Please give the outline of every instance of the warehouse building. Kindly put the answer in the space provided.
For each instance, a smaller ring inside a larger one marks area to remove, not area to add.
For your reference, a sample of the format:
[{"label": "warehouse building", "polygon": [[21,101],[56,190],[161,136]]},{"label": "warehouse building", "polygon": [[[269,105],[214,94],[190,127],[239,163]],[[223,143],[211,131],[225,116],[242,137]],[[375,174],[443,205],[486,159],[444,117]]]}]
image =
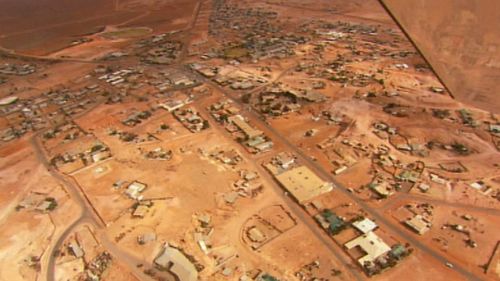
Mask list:
[{"label": "warehouse building", "polygon": [[320,195],[328,192],[333,189],[332,183],[326,182],[321,179],[308,168],[305,166],[300,166],[284,172],[275,176],[276,178],[285,189],[292,194],[297,201],[301,204],[305,202],[309,201],[316,197]]}]

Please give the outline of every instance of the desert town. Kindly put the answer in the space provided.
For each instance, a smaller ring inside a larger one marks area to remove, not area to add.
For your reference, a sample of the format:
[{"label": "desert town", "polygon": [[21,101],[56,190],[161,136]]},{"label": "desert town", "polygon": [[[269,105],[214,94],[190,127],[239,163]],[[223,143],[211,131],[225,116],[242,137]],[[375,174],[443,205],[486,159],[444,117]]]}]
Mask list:
[{"label": "desert town", "polygon": [[[425,60],[377,1],[318,1],[315,8],[300,1],[199,0],[185,1],[182,13],[172,8],[172,1],[159,1],[157,10],[148,10],[133,1],[117,1],[119,12],[145,9],[143,14],[110,24],[47,52],[1,48],[0,59],[0,171],[2,210],[0,214],[0,280],[94,280],[179,280],[300,281],[359,280],[500,280],[500,112],[490,112],[456,101]],[[175,19],[159,24],[164,16]]]}]

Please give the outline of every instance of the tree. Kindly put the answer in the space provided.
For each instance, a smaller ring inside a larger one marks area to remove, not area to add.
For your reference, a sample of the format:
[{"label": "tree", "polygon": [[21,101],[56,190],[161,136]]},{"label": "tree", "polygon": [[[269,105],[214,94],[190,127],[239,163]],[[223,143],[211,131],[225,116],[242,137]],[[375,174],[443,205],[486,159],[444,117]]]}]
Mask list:
[{"label": "tree", "polygon": [[203,121],[203,125],[202,129],[206,129],[210,127],[209,122],[206,120]]},{"label": "tree", "polygon": [[100,144],[98,144],[94,145],[91,149],[91,153],[98,151],[101,151],[104,147],[104,146]]},{"label": "tree", "polygon": [[250,103],[251,95],[250,93],[247,93],[243,95],[241,99],[242,99],[242,102],[246,104]]}]

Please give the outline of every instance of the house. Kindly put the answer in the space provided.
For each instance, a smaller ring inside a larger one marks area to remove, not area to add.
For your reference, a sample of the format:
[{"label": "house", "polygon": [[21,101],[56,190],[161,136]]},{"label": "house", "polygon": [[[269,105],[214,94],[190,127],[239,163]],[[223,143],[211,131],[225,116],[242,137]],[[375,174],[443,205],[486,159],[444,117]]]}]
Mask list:
[{"label": "house", "polygon": [[260,152],[268,151],[272,149],[274,145],[275,144],[271,141],[267,141],[263,143],[258,144],[253,147],[258,150]]},{"label": "house", "polygon": [[202,67],[204,68],[196,69],[199,73],[208,78],[212,78],[216,76],[218,72],[218,70],[217,68],[207,67]]},{"label": "house", "polygon": [[371,183],[369,186],[372,191],[382,198],[386,198],[393,194],[394,193],[385,181],[381,183]]},{"label": "house", "polygon": [[341,166],[335,170],[334,169],[334,174],[337,175],[341,174],[342,173],[348,169],[348,167],[344,165]]},{"label": "house", "polygon": [[499,136],[500,136],[500,124],[490,124],[489,126],[489,130],[490,132]]},{"label": "house", "polygon": [[428,191],[430,188],[430,186],[428,184],[424,183],[420,183],[418,186],[418,188],[422,191],[420,192],[424,192],[424,193]]},{"label": "house", "polygon": [[409,170],[405,170],[402,172],[397,176],[395,177],[397,178],[404,181],[408,182],[415,183],[419,180],[420,175],[418,172]]},{"label": "house", "polygon": [[69,246],[68,246],[71,252],[76,258],[80,258],[84,256],[84,253],[82,248],[74,241],[70,243]]},{"label": "house", "polygon": [[168,79],[176,86],[191,86],[195,84],[195,82],[185,75],[181,73],[178,73],[173,75]]},{"label": "house", "polygon": [[38,204],[35,209],[36,210],[42,212],[48,212],[56,208],[57,204],[56,200],[54,198],[48,197],[47,198],[39,203]]},{"label": "house", "polygon": [[430,89],[432,92],[441,94],[444,93],[445,89],[441,87],[431,86]]},{"label": "house", "polygon": [[248,237],[254,242],[263,242],[267,239],[266,238],[265,234],[260,231],[257,227],[252,227],[248,232]]},{"label": "house", "polygon": [[431,173],[430,175],[430,179],[431,181],[442,185],[446,185],[447,184],[447,180],[443,178],[436,174]]},{"label": "house", "polygon": [[240,174],[246,181],[250,181],[258,178],[259,176],[256,172],[250,171],[241,171]]},{"label": "house", "polygon": [[137,240],[138,244],[143,245],[149,242],[155,241],[156,239],[156,234],[152,232],[150,232],[141,235],[137,237]]},{"label": "house", "polygon": [[477,190],[482,190],[484,188],[484,184],[480,182],[474,182],[470,184],[469,185],[469,186]]},{"label": "house", "polygon": [[286,95],[290,96],[291,97],[295,100],[302,99],[309,102],[322,102],[326,100],[325,96],[318,92],[312,91],[306,91],[294,90],[290,89],[285,91]]},{"label": "house", "polygon": [[233,191],[234,192],[225,193],[223,196],[224,199],[226,203],[230,204],[234,204],[236,200],[239,196],[239,194],[238,193]]},{"label": "house", "polygon": [[155,265],[161,269],[167,270],[176,276],[177,280],[188,281],[198,281],[198,273],[194,265],[179,249],[172,247],[167,244],[164,248],[161,253],[154,261]]},{"label": "house", "polygon": [[393,246],[389,254],[394,258],[394,259],[399,260],[408,255],[408,249],[404,246],[400,244],[397,244]]},{"label": "house", "polygon": [[279,165],[284,169],[288,169],[289,167],[295,163],[295,158],[292,154],[283,152],[276,156],[276,160]]},{"label": "house", "polygon": [[7,97],[0,99],[0,106],[3,106],[12,104],[16,102],[19,98],[15,96],[10,96],[8,97]]},{"label": "house", "polygon": [[97,151],[93,153],[92,154],[92,161],[95,162],[99,162],[106,159],[111,157],[111,152],[108,150],[104,150],[102,151]]},{"label": "house", "polygon": [[259,136],[263,135],[263,132],[255,129],[250,126],[241,115],[236,115],[228,118],[228,120],[236,126],[244,133],[248,140],[249,139],[253,139]]},{"label": "house", "polygon": [[421,215],[415,215],[415,216],[405,221],[405,225],[407,226],[418,234],[421,235],[425,234],[430,228],[431,227],[431,223],[427,222]]},{"label": "house", "polygon": [[318,92],[311,91],[307,91],[300,97],[309,102],[315,102],[317,103],[322,102],[326,100],[326,97],[320,93]]},{"label": "house", "polygon": [[179,99],[177,100],[168,101],[164,103],[159,104],[158,106],[163,108],[169,112],[172,112],[178,109],[179,109],[185,105],[191,103],[191,100],[188,98],[184,100]]},{"label": "house", "polygon": [[231,165],[235,165],[242,161],[242,158],[236,150],[231,150],[229,151],[221,151],[215,155],[214,156],[220,161],[225,164]]},{"label": "house", "polygon": [[245,90],[250,89],[255,87],[254,83],[253,82],[249,80],[244,80],[246,81],[237,81],[232,83],[230,87],[235,90]]},{"label": "house", "polygon": [[382,239],[373,232],[368,232],[348,242],[344,245],[348,250],[355,248],[360,248],[365,255],[358,259],[358,263],[363,267],[368,265],[373,264],[376,259],[390,251],[391,249]]},{"label": "house", "polygon": [[352,223],[353,227],[354,227],[360,231],[361,233],[365,234],[374,230],[379,226],[373,221],[367,218],[365,218],[363,219]]},{"label": "house", "polygon": [[147,214],[148,210],[149,207],[145,205],[138,205],[134,210],[132,214],[132,216],[138,218],[142,218]]},{"label": "house", "polygon": [[266,139],[262,136],[258,136],[256,137],[251,139],[246,142],[246,146],[247,145],[250,147],[255,147],[261,144],[266,142]]},{"label": "house", "polygon": [[208,255],[210,251],[206,241],[201,239],[199,240],[197,240],[198,245],[203,253],[206,255]]},{"label": "house", "polygon": [[147,188],[146,184],[141,183],[137,181],[134,181],[128,186],[125,192],[131,199],[138,200],[142,200],[143,195],[139,195]]},{"label": "house", "polygon": [[323,212],[319,214],[314,217],[318,222],[324,229],[328,229],[329,233],[333,235],[338,234],[345,226],[345,221],[330,210],[324,210]]}]

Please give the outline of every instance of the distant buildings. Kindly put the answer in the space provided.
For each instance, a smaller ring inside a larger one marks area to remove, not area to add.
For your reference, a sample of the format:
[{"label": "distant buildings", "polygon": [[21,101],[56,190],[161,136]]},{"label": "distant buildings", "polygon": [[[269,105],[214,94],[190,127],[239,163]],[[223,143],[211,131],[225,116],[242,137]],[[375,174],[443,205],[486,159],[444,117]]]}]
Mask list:
[{"label": "distant buildings", "polygon": [[23,76],[31,74],[35,72],[36,70],[36,66],[31,64],[18,65],[16,64],[11,64],[5,63],[7,64],[0,65],[0,74],[9,75],[14,75]]},{"label": "distant buildings", "polygon": [[194,108],[181,108],[173,111],[174,117],[186,127],[190,131],[193,133],[199,132],[208,128],[209,128],[209,124],[207,120],[203,119],[199,114]]},{"label": "distant buildings", "polygon": [[263,131],[256,129],[249,124],[245,117],[239,114],[239,108],[235,107],[230,100],[223,100],[211,105],[208,109],[215,120],[224,125],[226,130],[233,135],[237,141],[244,145],[248,151],[255,154],[271,150],[274,144],[264,133]]},{"label": "distant buildings", "polygon": [[[60,171],[67,173],[71,173],[83,168],[89,165],[103,161],[112,157],[111,150],[110,152],[109,148],[99,141],[95,141],[91,147],[85,150],[75,151],[70,152],[72,153],[57,154],[50,160],[52,165],[56,166]],[[93,140],[92,136],[88,137]]]}]

